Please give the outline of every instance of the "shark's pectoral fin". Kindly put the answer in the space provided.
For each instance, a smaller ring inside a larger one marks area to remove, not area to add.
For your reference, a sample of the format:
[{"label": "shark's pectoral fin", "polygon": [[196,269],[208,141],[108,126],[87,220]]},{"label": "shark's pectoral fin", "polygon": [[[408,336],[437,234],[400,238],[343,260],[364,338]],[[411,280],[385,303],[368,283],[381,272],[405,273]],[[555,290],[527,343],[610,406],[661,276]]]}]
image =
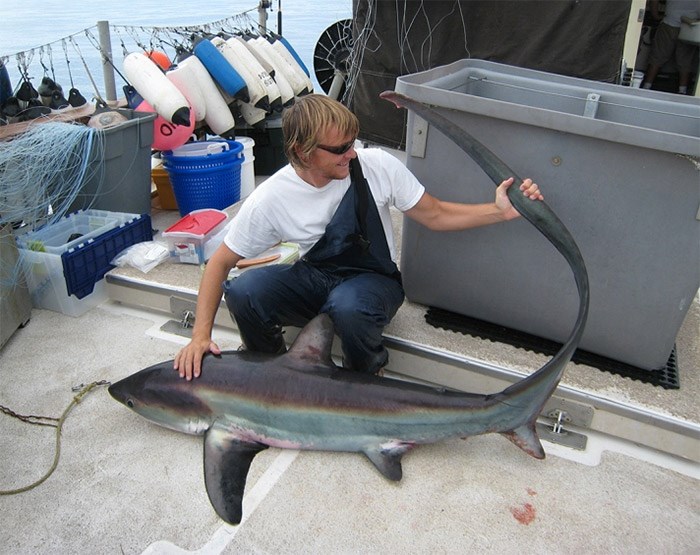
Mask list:
[{"label": "shark's pectoral fin", "polygon": [[231,524],[239,524],[242,517],[242,503],[247,475],[252,461],[256,454],[268,447],[256,442],[243,441],[233,435],[223,427],[214,426],[207,431],[204,442],[204,475],[206,488],[211,504],[222,519]]},{"label": "shark's pectoral fin", "polygon": [[411,443],[399,442],[397,443],[385,444],[380,446],[366,449],[364,453],[367,457],[384,476],[390,480],[397,481],[401,480],[402,476],[401,457],[415,445]]},{"label": "shark's pectoral fin", "polygon": [[527,453],[537,459],[545,459],[545,453],[536,431],[536,420],[507,432],[501,432],[504,436]]}]

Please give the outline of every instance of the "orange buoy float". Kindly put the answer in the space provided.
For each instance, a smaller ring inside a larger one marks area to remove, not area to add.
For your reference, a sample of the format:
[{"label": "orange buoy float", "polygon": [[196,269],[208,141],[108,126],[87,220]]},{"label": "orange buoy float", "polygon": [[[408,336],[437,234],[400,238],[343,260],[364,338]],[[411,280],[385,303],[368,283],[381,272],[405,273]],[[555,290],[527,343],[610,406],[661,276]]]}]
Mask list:
[{"label": "orange buoy float", "polygon": [[172,63],[168,56],[164,52],[156,50],[145,51],[146,56],[159,66],[163,71],[167,71],[171,67]]}]

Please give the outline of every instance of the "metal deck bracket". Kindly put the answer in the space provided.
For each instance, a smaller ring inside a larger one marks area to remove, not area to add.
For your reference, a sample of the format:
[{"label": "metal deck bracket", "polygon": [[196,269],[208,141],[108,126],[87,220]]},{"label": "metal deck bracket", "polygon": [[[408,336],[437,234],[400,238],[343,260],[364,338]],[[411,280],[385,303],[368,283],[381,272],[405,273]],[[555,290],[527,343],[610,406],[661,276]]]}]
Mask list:
[{"label": "metal deck bracket", "polygon": [[578,450],[585,450],[587,443],[587,436],[564,428],[567,426],[588,427],[591,423],[594,411],[593,407],[558,398],[552,398],[546,405],[540,417],[541,421],[537,421],[537,430],[539,438]]},{"label": "metal deck bracket", "polygon": [[180,320],[170,320],[161,326],[160,330],[166,333],[170,333],[181,336],[191,338],[192,334],[192,329],[195,319],[195,315],[196,303],[192,301],[173,296],[170,296],[170,311]]}]

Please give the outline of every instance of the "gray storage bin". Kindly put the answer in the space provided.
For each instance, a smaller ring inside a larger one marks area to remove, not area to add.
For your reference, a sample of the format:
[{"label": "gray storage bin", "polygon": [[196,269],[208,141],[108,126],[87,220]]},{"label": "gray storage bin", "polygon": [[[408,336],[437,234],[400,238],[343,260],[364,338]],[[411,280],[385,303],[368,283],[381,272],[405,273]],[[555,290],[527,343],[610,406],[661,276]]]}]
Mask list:
[{"label": "gray storage bin", "polygon": [[127,121],[104,130],[104,149],[102,156],[93,160],[89,170],[91,176],[82,187],[74,202],[70,206],[67,213],[83,209],[93,209],[136,214],[151,214],[151,146],[153,139],[153,123],[156,117],[156,113],[140,112],[129,109],[117,109],[116,111],[127,117]]},{"label": "gray storage bin", "polygon": [[[523,178],[532,176],[540,185],[548,203],[574,235],[586,262],[591,282],[591,311],[579,348],[647,370],[665,367],[680,327],[700,284],[700,101],[696,98],[612,85],[477,60],[463,60],[437,69],[398,78],[396,91],[432,105],[488,147]],[[550,243],[523,219],[463,232],[432,232],[407,219],[404,228],[401,266],[408,299],[557,341],[565,340],[575,320],[578,299],[570,268]],[[445,200],[465,202],[492,202],[495,188],[480,168],[454,143],[410,113],[407,132],[407,165],[433,195]]]}]

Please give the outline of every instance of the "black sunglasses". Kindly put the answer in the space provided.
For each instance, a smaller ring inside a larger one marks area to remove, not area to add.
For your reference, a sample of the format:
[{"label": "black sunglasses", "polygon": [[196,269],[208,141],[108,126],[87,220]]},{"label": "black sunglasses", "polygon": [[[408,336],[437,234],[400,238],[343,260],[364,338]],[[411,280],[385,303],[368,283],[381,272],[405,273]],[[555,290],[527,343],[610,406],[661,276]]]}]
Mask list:
[{"label": "black sunglasses", "polygon": [[352,148],[355,142],[354,138],[353,140],[338,146],[317,145],[317,148],[321,149],[328,152],[336,155],[340,155],[344,154]]}]

